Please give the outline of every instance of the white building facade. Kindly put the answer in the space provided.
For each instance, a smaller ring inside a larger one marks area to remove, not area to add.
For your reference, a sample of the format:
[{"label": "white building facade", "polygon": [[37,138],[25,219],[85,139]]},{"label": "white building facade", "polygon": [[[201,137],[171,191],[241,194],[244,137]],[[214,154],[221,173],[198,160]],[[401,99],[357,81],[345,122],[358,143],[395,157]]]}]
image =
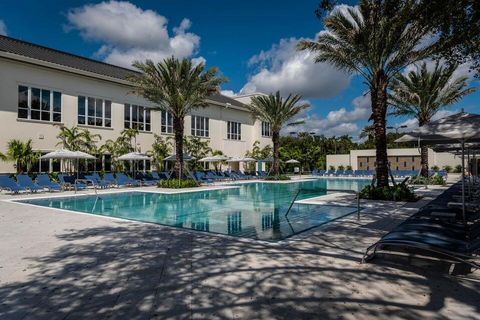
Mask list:
[{"label": "white building facade", "polygon": [[[354,170],[374,170],[376,165],[376,149],[366,149],[364,150],[351,150],[349,154],[341,154],[327,155],[326,161],[327,169],[333,167],[336,169],[341,166],[345,167],[350,167]],[[421,168],[420,157],[420,150],[417,148],[401,148],[397,149],[388,149],[387,152],[389,162],[392,170],[418,170]],[[437,166],[441,169],[446,166],[454,167],[461,164],[461,158],[450,153],[438,153],[429,148],[428,153],[429,167]]]},{"label": "white building facade", "polygon": [[[61,126],[86,128],[93,134],[101,135],[100,145],[109,139],[115,140],[125,128],[138,128],[140,132],[136,139],[138,149],[145,152],[151,149],[155,134],[165,137],[173,136],[171,117],[168,113],[157,109],[152,103],[131,93],[133,86],[124,78],[133,71],[6,37],[0,35],[0,152],[6,153],[8,142],[13,139],[26,140],[31,139],[35,150],[45,153],[59,148],[57,135]],[[244,156],[246,151],[251,150],[253,143],[258,140],[262,147],[272,142],[269,133],[262,131],[262,123],[254,118],[242,102],[218,94],[209,98],[207,107],[193,111],[185,120],[185,136],[197,136],[209,142],[209,146],[214,150],[221,150],[226,156],[237,157]],[[12,162],[0,162],[0,172],[15,172]],[[58,170],[52,162],[39,163],[38,171]]]}]

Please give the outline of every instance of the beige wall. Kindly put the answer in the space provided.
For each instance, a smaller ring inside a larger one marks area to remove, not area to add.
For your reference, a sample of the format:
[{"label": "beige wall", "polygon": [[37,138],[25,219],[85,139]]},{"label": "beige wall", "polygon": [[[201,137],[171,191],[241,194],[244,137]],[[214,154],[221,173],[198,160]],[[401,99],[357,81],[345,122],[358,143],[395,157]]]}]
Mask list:
[{"label": "beige wall", "polygon": [[345,169],[347,166],[351,166],[350,158],[350,154],[337,154],[335,155],[327,155],[326,158],[327,166],[327,170],[331,167],[329,166],[333,166],[336,168],[340,167],[338,166],[343,166]]},{"label": "beige wall", "polygon": [[[336,168],[341,164],[346,166],[345,163],[349,162],[353,170],[362,169],[367,169],[365,164],[367,156],[369,159],[369,165],[370,169],[374,169],[373,164],[375,160],[376,153],[375,149],[368,149],[366,150],[351,150],[350,154],[338,155],[327,155],[327,168],[332,165]],[[389,159],[392,163],[392,169],[396,169],[396,165],[392,162],[396,161],[396,157],[399,157],[399,163],[400,161],[399,169],[403,170],[403,163],[407,161],[407,167],[411,168],[414,164],[416,169],[419,164],[420,153],[418,148],[406,148],[404,149],[388,149],[387,152]],[[437,153],[430,149],[429,150],[429,166],[431,167],[435,165],[441,168],[447,165],[449,165],[453,167],[460,164],[461,159],[449,153]],[[416,157],[414,162],[410,161],[412,156]],[[359,169],[359,162],[362,162],[363,167]]]},{"label": "beige wall", "polygon": [[[104,99],[112,101],[112,128],[103,128],[86,126],[91,132],[102,136],[102,142],[108,139],[116,139],[124,128],[124,104],[127,103],[153,107],[151,103],[130,93],[131,88],[125,85],[34,65],[0,58],[0,152],[6,152],[7,142],[12,139],[18,139],[23,140],[32,139],[34,148],[43,151],[49,151],[59,148],[55,145],[59,141],[56,137],[59,131],[58,125],[62,124],[68,127],[77,126],[77,99],[79,95]],[[251,149],[252,145],[255,140],[261,141],[262,146],[270,143],[270,139],[261,138],[261,122],[253,120],[250,113],[243,109],[239,110],[232,106],[228,107],[224,105],[212,104],[205,108],[196,110],[192,114],[210,117],[210,138],[210,148],[222,150],[226,155],[234,157],[244,155],[246,151]],[[62,123],[53,123],[31,120],[17,119],[18,99],[18,84],[62,92]],[[152,111],[151,118],[152,132],[141,132],[137,138],[141,151],[145,152],[150,149],[154,139],[153,132],[163,136],[169,136],[160,132],[160,111]],[[227,140],[227,120],[242,122],[242,141]],[[0,172],[12,172],[14,166],[10,163],[0,162]],[[191,123],[189,115],[185,120],[185,135],[191,135]]]}]

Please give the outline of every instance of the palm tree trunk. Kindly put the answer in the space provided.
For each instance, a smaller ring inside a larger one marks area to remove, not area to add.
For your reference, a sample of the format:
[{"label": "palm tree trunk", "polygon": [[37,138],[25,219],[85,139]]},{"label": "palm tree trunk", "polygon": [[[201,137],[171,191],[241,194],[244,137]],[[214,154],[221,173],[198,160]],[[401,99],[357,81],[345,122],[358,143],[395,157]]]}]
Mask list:
[{"label": "palm tree trunk", "polygon": [[275,131],[273,132],[272,132],[273,152],[273,174],[275,175],[279,175],[280,173],[279,153],[279,141],[280,133],[276,131]]},{"label": "palm tree trunk", "polygon": [[371,87],[372,116],[374,124],[376,152],[376,181],[378,187],[388,187],[388,161],[387,150],[386,127],[387,96],[387,86],[388,82],[386,76],[382,74],[376,76],[375,85]]},{"label": "palm tree trunk", "polygon": [[426,144],[422,143],[421,144],[421,175],[424,177],[428,177],[428,147]]},{"label": "palm tree trunk", "polygon": [[182,179],[183,175],[184,162],[183,157],[183,147],[184,125],[184,118],[174,117],[173,120],[173,127],[175,139],[176,158],[175,165],[175,173],[178,179]]}]

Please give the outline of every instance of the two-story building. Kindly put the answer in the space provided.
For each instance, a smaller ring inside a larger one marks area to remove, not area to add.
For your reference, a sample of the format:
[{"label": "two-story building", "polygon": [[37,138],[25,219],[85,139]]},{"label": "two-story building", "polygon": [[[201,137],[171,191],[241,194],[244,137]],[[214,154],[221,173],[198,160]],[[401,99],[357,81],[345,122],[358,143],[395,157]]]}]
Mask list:
[{"label": "two-story building", "polygon": [[[4,36],[0,36],[0,152],[6,152],[8,142],[12,139],[26,140],[32,139],[33,147],[41,153],[46,153],[58,148],[59,126],[87,128],[91,133],[101,135],[102,139],[101,144],[108,139],[116,139],[124,128],[137,128],[140,132],[136,140],[138,148],[143,152],[150,150],[156,134],[167,137],[173,134],[172,118],[168,112],[158,110],[154,104],[132,93],[132,86],[125,77],[135,71]],[[208,99],[208,107],[193,111],[185,120],[185,135],[197,136],[208,141],[211,148],[223,151],[225,155],[233,157],[243,157],[246,151],[251,149],[254,142],[258,140],[263,147],[271,142],[270,131],[266,129],[269,125],[254,119],[243,103],[248,103],[248,99],[240,101],[216,93]],[[45,160],[40,162],[34,171],[59,171],[58,162]],[[0,172],[14,172],[14,167],[12,162],[0,162]],[[105,170],[109,170],[109,155],[104,155],[99,161]]]}]

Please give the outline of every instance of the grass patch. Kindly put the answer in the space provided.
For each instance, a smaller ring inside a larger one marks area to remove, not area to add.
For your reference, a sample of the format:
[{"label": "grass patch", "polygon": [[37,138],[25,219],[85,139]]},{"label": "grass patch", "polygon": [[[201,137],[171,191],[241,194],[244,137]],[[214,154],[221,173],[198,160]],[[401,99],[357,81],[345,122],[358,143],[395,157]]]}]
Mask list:
[{"label": "grass patch", "polygon": [[195,180],[191,179],[185,179],[181,180],[177,179],[170,179],[168,180],[161,180],[158,184],[157,186],[161,188],[175,188],[173,189],[189,188],[198,187],[198,183]]}]

